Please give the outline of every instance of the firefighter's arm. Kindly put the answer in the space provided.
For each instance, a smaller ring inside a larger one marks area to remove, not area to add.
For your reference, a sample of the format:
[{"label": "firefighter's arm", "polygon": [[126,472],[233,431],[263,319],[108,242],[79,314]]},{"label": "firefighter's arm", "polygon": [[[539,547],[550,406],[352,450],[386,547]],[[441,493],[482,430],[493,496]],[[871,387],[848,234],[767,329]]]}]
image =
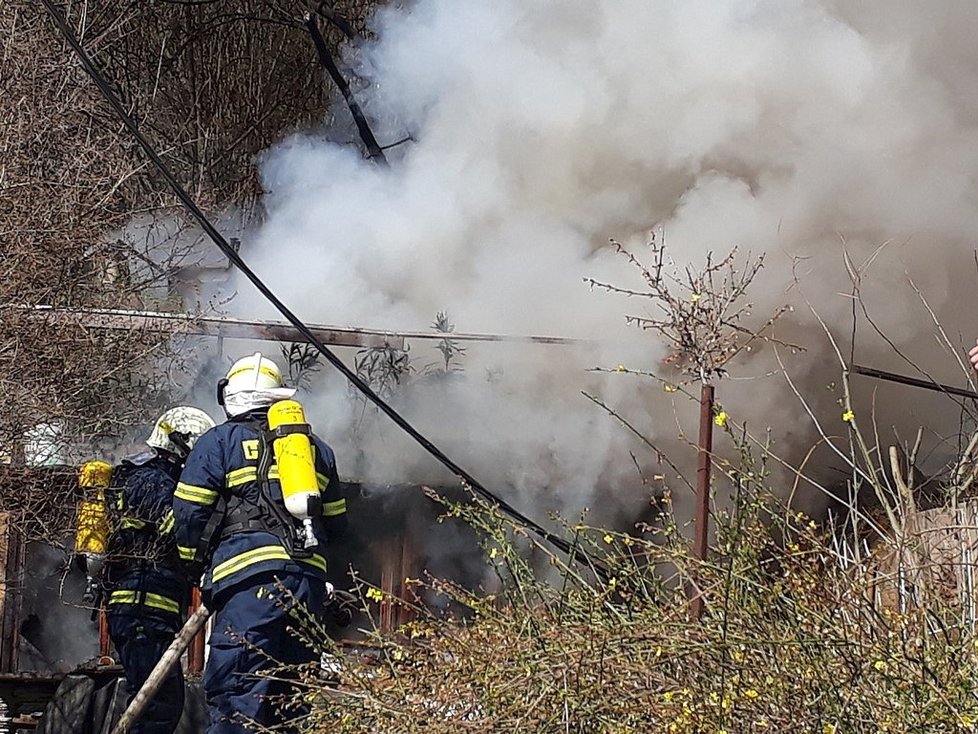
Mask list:
[{"label": "firefighter's arm", "polygon": [[173,503],[173,531],[180,559],[196,573],[207,549],[203,547],[205,540],[203,536],[210,520],[216,510],[225,482],[223,467],[223,451],[218,435],[213,431],[205,434],[197,441],[187,460],[174,494]]},{"label": "firefighter's arm", "polygon": [[316,446],[316,468],[317,478],[322,496],[322,512],[324,524],[329,537],[336,538],[345,531],[347,523],[345,490],[339,482],[334,453],[328,446],[317,438],[315,442]]}]

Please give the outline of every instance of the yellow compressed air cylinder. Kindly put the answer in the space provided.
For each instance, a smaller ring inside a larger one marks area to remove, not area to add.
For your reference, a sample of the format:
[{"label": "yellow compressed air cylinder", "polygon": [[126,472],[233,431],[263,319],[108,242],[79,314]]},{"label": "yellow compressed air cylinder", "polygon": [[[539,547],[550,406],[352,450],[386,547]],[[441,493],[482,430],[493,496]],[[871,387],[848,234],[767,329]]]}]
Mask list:
[{"label": "yellow compressed air cylinder", "polygon": [[274,403],[268,410],[269,427],[274,435],[273,447],[284,503],[289,513],[303,522],[305,529],[305,544],[307,548],[317,544],[311,525],[312,517],[320,511],[320,496],[314,462],[309,426],[306,422],[302,405],[292,399]]},{"label": "yellow compressed air cylinder", "polygon": [[79,473],[79,485],[84,495],[78,505],[76,520],[75,553],[89,555],[103,555],[107,549],[109,530],[109,520],[105,500],[105,492],[111,480],[112,467],[104,461],[91,461],[83,465]]}]

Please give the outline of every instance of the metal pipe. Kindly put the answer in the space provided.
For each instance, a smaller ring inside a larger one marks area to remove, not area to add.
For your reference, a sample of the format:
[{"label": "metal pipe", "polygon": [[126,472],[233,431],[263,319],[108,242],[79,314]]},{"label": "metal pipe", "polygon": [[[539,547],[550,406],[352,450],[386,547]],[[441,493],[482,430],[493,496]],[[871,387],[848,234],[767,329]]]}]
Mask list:
[{"label": "metal pipe", "polygon": [[[694,555],[700,562],[706,562],[708,551],[709,519],[709,507],[712,461],[714,386],[704,383],[701,388],[700,413],[698,444],[697,489],[695,522]],[[691,611],[693,619],[700,620],[703,610],[703,602],[702,591],[694,587]]]},{"label": "metal pipe", "polygon": [[850,368],[850,372],[866,376],[930,390],[973,399],[978,399],[978,392],[947,385],[931,380],[920,379],[854,364]]}]

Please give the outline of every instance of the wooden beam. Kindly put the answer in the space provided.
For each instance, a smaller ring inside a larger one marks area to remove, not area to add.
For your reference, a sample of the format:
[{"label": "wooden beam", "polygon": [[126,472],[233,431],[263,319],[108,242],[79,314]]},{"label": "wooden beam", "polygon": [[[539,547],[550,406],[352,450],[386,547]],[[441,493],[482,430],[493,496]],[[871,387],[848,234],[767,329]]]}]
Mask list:
[{"label": "wooden beam", "polygon": [[[262,340],[301,342],[306,341],[299,332],[288,323],[279,321],[251,320],[212,316],[197,316],[173,312],[134,311],[111,309],[65,309],[42,305],[37,306],[5,305],[0,308],[27,311],[51,324],[76,325],[99,329],[144,330],[168,333]],[[488,333],[420,331],[399,331],[309,324],[309,329],[324,343],[337,346],[370,347],[389,345],[402,350],[406,340],[439,340],[447,338],[462,342],[498,342],[555,345],[596,344],[596,340],[534,335],[508,335]]]},{"label": "wooden beam", "polygon": [[[28,310],[39,319],[53,325],[74,325],[96,329],[136,330],[178,334],[275,341],[304,342],[305,338],[293,327],[285,322],[248,320],[211,316],[195,316],[172,312],[154,312],[105,309],[63,309],[46,306],[16,307]],[[382,331],[315,325],[309,325],[310,330],[324,343],[335,346],[366,347],[377,347],[387,345],[403,350],[403,337]]]}]

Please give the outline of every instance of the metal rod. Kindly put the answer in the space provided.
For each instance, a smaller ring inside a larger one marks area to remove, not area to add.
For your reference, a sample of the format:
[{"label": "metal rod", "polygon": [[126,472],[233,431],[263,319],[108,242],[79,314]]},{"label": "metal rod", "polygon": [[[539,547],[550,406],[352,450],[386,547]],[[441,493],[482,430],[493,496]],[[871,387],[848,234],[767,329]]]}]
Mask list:
[{"label": "metal rod", "polygon": [[[706,562],[708,551],[709,521],[709,507],[712,461],[714,386],[704,383],[701,388],[700,415],[698,443],[697,490],[695,524],[694,553],[695,558],[702,562]],[[702,590],[694,588],[691,611],[694,620],[699,620],[703,612],[703,601]]]},{"label": "metal rod", "polygon": [[973,399],[978,399],[978,392],[947,385],[931,380],[920,379],[854,364],[850,367],[850,371],[857,374],[898,383]]}]

